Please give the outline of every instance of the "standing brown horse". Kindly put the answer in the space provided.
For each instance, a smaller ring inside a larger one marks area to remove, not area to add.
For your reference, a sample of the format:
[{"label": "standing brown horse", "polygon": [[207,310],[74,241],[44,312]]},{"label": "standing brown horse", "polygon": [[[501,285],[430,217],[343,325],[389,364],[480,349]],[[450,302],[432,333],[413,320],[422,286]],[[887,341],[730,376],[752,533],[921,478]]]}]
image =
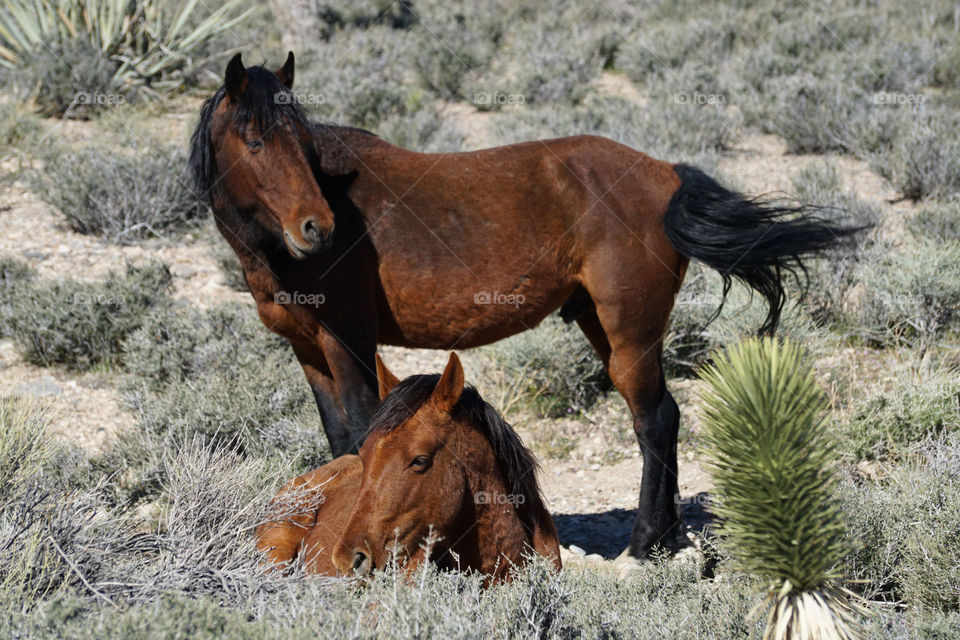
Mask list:
[{"label": "standing brown horse", "polygon": [[[308,573],[332,575],[370,572],[384,567],[391,551],[406,563],[409,571],[428,559],[445,568],[471,569],[485,574],[492,583],[508,577],[512,568],[523,564],[530,553],[544,555],[560,569],[559,544],[553,520],[545,508],[536,479],[536,464],[511,427],[473,388],[464,388],[464,374],[458,357],[452,353],[443,375],[418,375],[399,381],[376,357],[381,403],[359,455],[345,455],[284,485],[274,500],[273,511],[287,514],[258,528],[257,544],[271,562],[284,566],[299,558]],[[436,539],[427,558],[427,540],[432,534]]]},{"label": "standing brown horse", "polygon": [[672,307],[691,257],[721,272],[725,293],[735,277],[760,293],[770,306],[762,331],[774,331],[786,297],[781,278],[803,269],[803,259],[831,248],[856,230],[836,227],[800,208],[778,206],[731,192],[696,168],[659,161],[611,140],[589,135],[525,143],[465,153],[425,154],[403,150],[361,130],[309,122],[291,92],[295,61],[291,53],[282,69],[244,68],[239,55],[227,65],[224,87],[205,103],[192,141],[190,163],[198,190],[210,198],[219,228],[238,255],[264,324],[289,339],[315,394],[323,425],[335,455],[357,450],[377,402],[374,356],[378,344],[447,349],[480,346],[532,328],[557,308],[567,322],[577,321],[629,406],[644,462],[638,514],[628,550],[637,558],[678,532],[676,441],[680,413],[663,380],[662,345]]}]

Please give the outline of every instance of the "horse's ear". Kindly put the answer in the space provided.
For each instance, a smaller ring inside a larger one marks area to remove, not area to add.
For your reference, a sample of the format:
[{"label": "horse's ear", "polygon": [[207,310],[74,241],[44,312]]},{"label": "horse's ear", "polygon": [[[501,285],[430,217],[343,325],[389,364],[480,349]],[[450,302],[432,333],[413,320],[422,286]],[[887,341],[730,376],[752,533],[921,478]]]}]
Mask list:
[{"label": "horse's ear", "polygon": [[375,354],[377,376],[379,388],[379,396],[382,401],[399,382],[399,379],[387,368],[379,354]]},{"label": "horse's ear", "polygon": [[459,400],[464,388],[464,372],[460,360],[455,353],[451,352],[447,365],[431,396],[430,401],[438,408],[444,411],[450,411]]},{"label": "horse's ear", "polygon": [[230,61],[227,66],[225,74],[225,86],[228,93],[233,99],[239,100],[245,92],[249,83],[249,78],[241,59],[241,54],[237,53]]},{"label": "horse's ear", "polygon": [[278,77],[281,81],[288,89],[292,89],[294,78],[295,60],[293,51],[289,51],[286,61],[282,67],[275,72]]}]

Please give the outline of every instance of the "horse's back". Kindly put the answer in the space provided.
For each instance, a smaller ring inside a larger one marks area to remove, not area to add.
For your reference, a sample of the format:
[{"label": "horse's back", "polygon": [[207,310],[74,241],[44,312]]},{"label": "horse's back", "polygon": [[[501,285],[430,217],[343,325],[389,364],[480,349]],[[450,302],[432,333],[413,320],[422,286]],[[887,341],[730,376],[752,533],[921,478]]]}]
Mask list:
[{"label": "horse's back", "polygon": [[287,566],[300,556],[307,573],[333,575],[337,574],[330,556],[343,531],[359,490],[362,473],[362,463],[357,455],[345,455],[289,481],[278,492],[271,504],[271,520],[257,528],[257,547],[274,565]]}]

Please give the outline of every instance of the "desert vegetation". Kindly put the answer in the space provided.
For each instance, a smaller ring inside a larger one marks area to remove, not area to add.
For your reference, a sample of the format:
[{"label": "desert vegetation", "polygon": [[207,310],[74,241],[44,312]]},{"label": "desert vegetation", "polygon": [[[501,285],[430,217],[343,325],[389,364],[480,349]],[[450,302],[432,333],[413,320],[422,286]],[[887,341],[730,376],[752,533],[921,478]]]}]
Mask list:
[{"label": "desert vegetation", "polygon": [[[16,2],[0,6],[0,462],[0,636],[35,638],[319,637],[760,638],[766,621],[750,614],[769,584],[737,559],[737,547],[705,518],[690,531],[696,551],[625,568],[606,552],[594,559],[571,545],[582,515],[593,537],[619,543],[605,513],[633,509],[640,464],[625,407],[577,327],[549,317],[536,330],[463,354],[470,381],[513,422],[544,465],[542,483],[557,520],[567,566],[559,574],[536,562],[508,585],[484,591],[478,577],[423,568],[410,579],[391,567],[364,590],[349,582],[264,572],[250,535],[282,481],[330,459],[309,388],[287,343],[264,328],[209,212],[190,191],[184,176],[185,149],[202,100],[219,86],[227,57],[242,49],[247,64],[282,64],[284,38],[268,5],[245,0],[226,2]],[[804,281],[795,283],[780,333],[798,347],[824,400],[820,436],[831,439],[830,534],[842,540],[821,572],[867,601],[864,638],[949,638],[960,634],[960,15],[949,1],[800,4],[671,1],[523,2],[328,0],[318,3],[314,35],[297,53],[296,97],[314,119],[367,128],[404,147],[443,153],[570,134],[601,134],[665,160],[697,164],[733,188],[810,203],[825,217],[867,227],[853,250],[812,263]],[[681,508],[686,516],[722,497],[704,471],[706,385],[699,376],[720,350],[754,334],[765,313],[762,302],[735,284],[720,315],[721,277],[693,263],[676,302],[664,352],[671,386],[681,405]],[[398,374],[437,370],[444,355],[387,348],[384,356]]]}]

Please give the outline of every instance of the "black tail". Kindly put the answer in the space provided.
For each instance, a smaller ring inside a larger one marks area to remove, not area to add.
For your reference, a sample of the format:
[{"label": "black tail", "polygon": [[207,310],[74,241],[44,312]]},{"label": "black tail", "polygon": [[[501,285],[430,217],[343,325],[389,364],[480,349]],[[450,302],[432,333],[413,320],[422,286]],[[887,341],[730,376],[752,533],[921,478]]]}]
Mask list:
[{"label": "black tail", "polygon": [[783,205],[753,198],[728,190],[697,168],[685,165],[675,165],[675,170],[682,183],[670,200],[664,221],[665,231],[674,248],[686,257],[700,261],[718,271],[723,279],[724,300],[735,277],[762,295],[769,305],[769,312],[759,332],[772,334],[777,327],[786,296],[783,284],[783,275],[789,273],[805,286],[807,276],[803,260],[844,244],[865,227],[843,227],[819,217],[811,207]]}]

